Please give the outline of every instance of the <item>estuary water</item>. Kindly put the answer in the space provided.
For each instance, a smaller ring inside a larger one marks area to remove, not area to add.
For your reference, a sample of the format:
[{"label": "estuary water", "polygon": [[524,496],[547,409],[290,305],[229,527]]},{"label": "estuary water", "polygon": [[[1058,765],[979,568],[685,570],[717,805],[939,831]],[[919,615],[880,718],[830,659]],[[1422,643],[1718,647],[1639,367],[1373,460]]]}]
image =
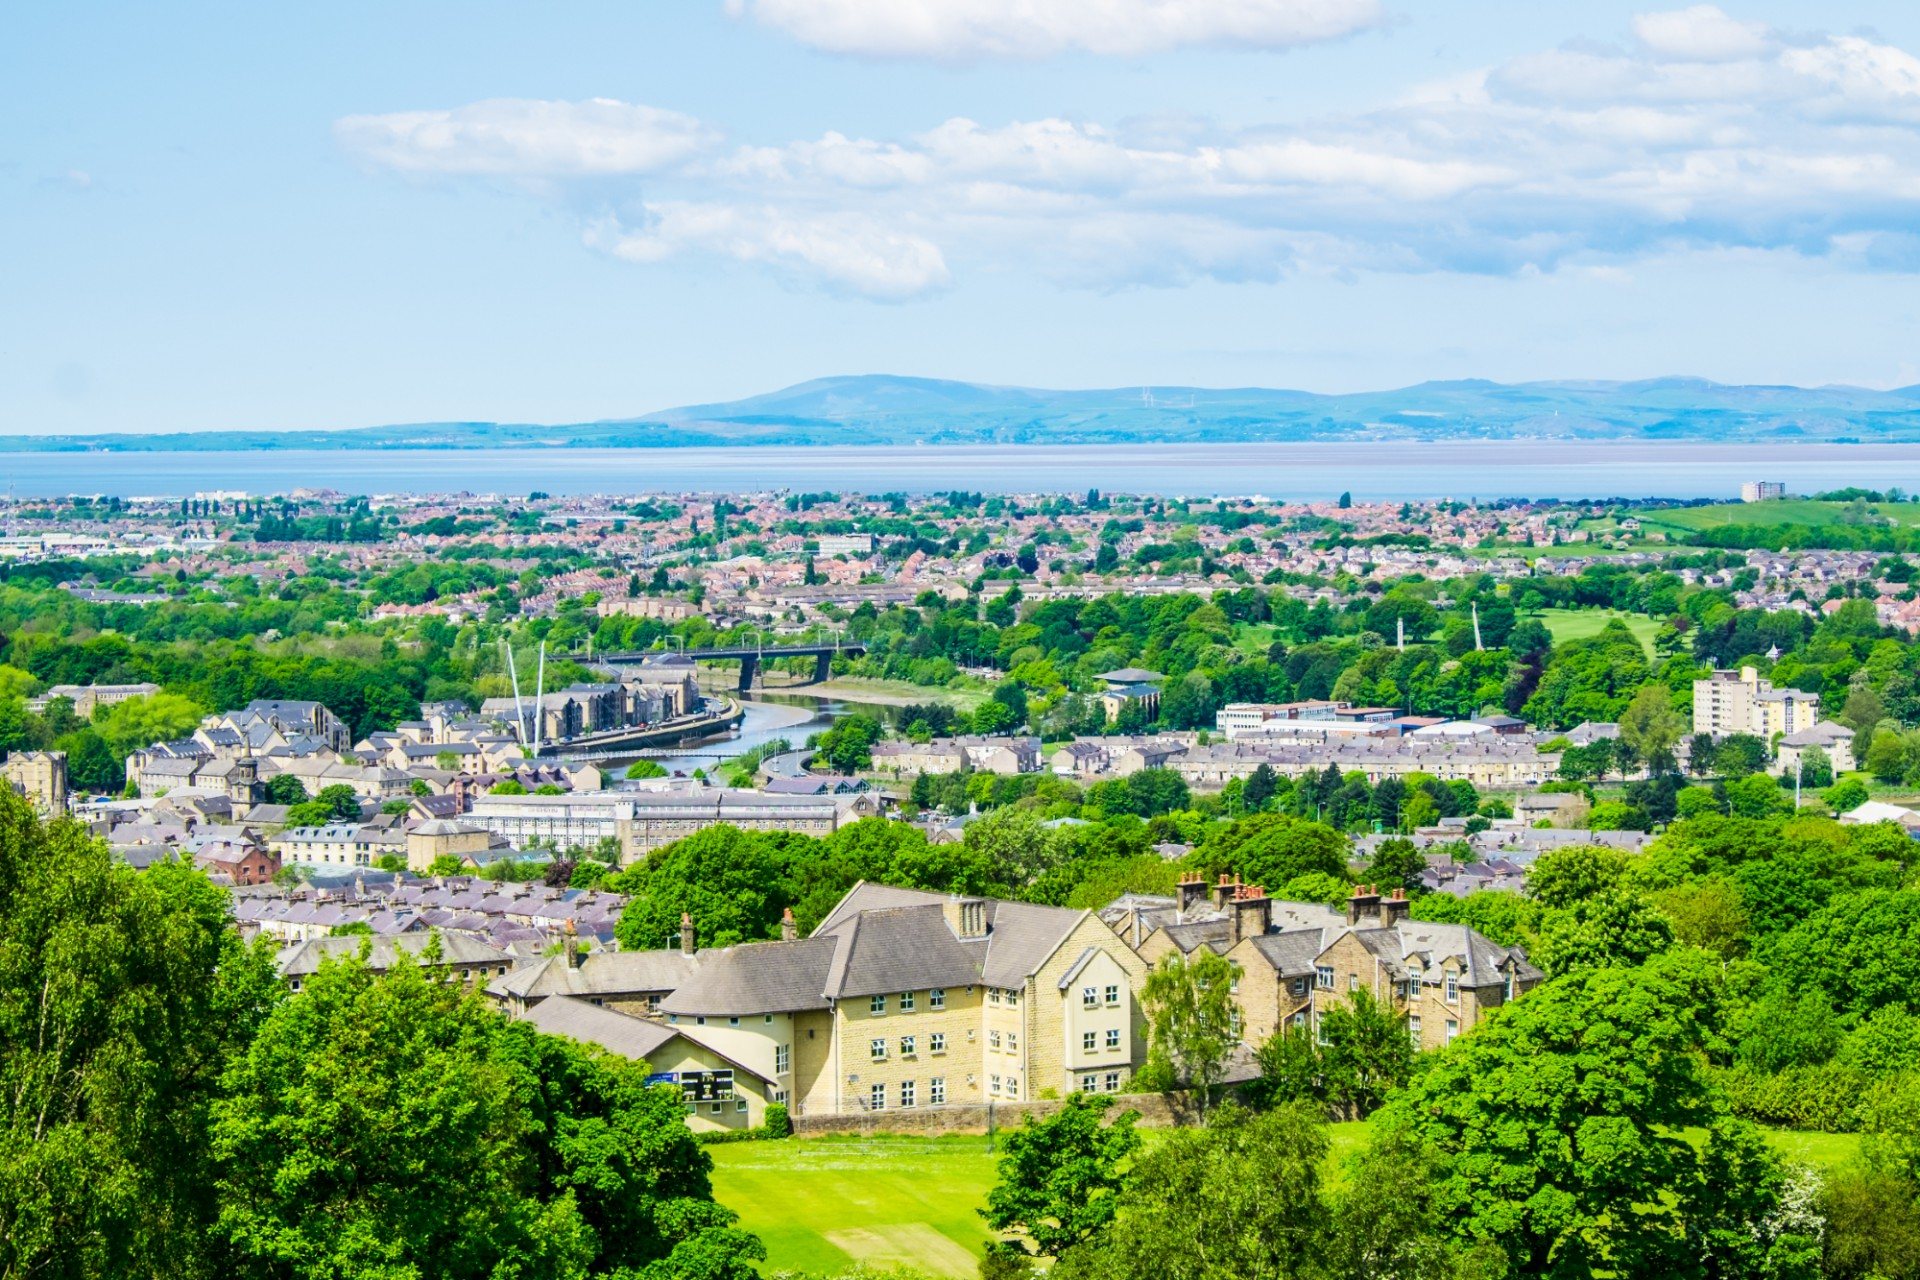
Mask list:
[{"label": "estuary water", "polygon": [[1276,444],[600,449],[0,453],[0,483],[21,497],[85,494],[180,497],[211,490],[239,490],[257,496],[321,487],[354,494],[469,492],[478,495],[762,492],[771,490],[926,493],[958,489],[998,493],[1143,493],[1170,496],[1323,500],[1349,490],[1358,501],[1479,498],[1736,497],[1745,480],[1780,480],[1792,494],[1852,486],[1920,491],[1920,444],[1692,444],[1521,441],[1433,443],[1394,441]]}]

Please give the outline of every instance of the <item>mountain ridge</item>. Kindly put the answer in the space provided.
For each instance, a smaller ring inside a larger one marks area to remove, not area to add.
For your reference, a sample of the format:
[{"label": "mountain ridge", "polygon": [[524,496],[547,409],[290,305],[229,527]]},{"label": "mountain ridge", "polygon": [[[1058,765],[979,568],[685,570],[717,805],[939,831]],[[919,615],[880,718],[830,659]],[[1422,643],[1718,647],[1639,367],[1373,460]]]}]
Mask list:
[{"label": "mountain ridge", "polygon": [[1330,394],[1280,388],[1169,385],[1090,389],[1047,389],[889,374],[825,376],[736,400],[670,407],[641,415],[567,424],[437,422],[319,430],[0,436],[0,451],[131,451],[751,446],[1312,442],[1368,440],[1645,440],[1711,442],[1920,442],[1920,385],[1882,390],[1843,385],[1725,384],[1683,374],[1627,381],[1560,380],[1502,383],[1484,379],[1432,380],[1389,390]]}]

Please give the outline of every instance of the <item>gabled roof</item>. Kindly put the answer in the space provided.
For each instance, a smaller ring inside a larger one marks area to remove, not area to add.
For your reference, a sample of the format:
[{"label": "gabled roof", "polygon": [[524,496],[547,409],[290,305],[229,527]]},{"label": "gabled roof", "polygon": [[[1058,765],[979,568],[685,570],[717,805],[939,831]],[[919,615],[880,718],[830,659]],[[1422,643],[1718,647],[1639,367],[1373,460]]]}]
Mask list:
[{"label": "gabled roof", "polygon": [[555,995],[624,996],[674,991],[688,982],[713,951],[705,951],[689,957],[677,949],[633,951],[590,951],[576,967],[568,965],[564,956],[551,956],[521,967],[489,984],[489,994],[537,999]]},{"label": "gabled roof", "polygon": [[[993,899],[984,899],[988,929],[984,956],[980,963],[979,981],[1006,989],[1020,986],[1052,955],[1089,912]],[[815,937],[834,931],[851,915],[896,907],[942,907],[949,895],[862,882],[854,886],[814,932]],[[952,938],[943,916],[936,913],[938,930]],[[912,989],[904,985],[894,985],[886,990]]]},{"label": "gabled roof", "polygon": [[555,995],[528,1010],[521,1019],[545,1033],[599,1046],[621,1056],[636,1060],[647,1059],[680,1034],[676,1028],[624,1014],[566,995]]},{"label": "gabled roof", "polygon": [[974,984],[980,980],[981,964],[988,945],[985,941],[962,941],[948,928],[941,905],[921,905],[872,909],[847,916],[828,935],[838,940],[822,993],[837,1000],[887,993]]},{"label": "gabled roof", "polygon": [[[368,950],[366,962],[371,969],[383,970],[391,966],[400,951],[417,957],[433,935],[425,931],[381,937],[349,936],[316,938],[293,944],[281,951],[275,962],[282,976],[305,976],[314,973],[325,959],[358,954],[364,945]],[[507,965],[512,958],[500,949],[461,934],[439,934],[442,965],[466,964]],[[314,913],[317,922],[330,922],[326,917],[343,915],[339,908],[317,908]]]},{"label": "gabled roof", "polygon": [[828,1008],[826,978],[839,942],[838,938],[817,936],[793,942],[753,943],[704,953],[699,972],[661,1001],[661,1011],[678,1015],[735,1016]]},{"label": "gabled roof", "polygon": [[1251,940],[1252,949],[1282,978],[1308,977],[1314,975],[1316,959],[1322,950],[1322,936],[1319,930],[1309,929],[1262,935]]}]

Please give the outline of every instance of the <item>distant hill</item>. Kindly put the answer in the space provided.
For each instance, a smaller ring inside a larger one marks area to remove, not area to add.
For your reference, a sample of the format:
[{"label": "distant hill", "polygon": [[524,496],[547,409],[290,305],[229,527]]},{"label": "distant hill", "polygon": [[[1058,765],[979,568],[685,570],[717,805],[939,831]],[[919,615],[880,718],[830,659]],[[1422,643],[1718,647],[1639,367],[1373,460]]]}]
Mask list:
[{"label": "distant hill", "polygon": [[1261,388],[1136,387],[1099,390],[1047,390],[884,375],[827,377],[736,401],[666,409],[629,419],[562,425],[479,423],[412,424],[331,431],[191,433],[0,438],[0,451],[598,447],[1194,443],[1383,440],[1597,440],[1877,442],[1920,441],[1920,386],[1881,391],[1850,387],[1739,386],[1683,377],[1627,382],[1544,382],[1505,384],[1479,380],[1429,382],[1389,391],[1336,395]]}]

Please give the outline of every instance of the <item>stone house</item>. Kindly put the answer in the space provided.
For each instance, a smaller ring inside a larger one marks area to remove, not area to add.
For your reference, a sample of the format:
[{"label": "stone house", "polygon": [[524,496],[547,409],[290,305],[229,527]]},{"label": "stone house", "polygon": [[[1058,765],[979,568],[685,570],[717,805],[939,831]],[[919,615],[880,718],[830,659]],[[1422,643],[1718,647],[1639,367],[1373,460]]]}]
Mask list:
[{"label": "stone house", "polygon": [[811,936],[702,952],[694,975],[658,1005],[670,1024],[705,1028],[712,1046],[781,1082],[779,1098],[801,1114],[839,1114],[1035,1098],[1046,1090],[1118,1091],[1145,1056],[1145,1027],[1137,996],[1147,965],[1091,912],[863,884],[854,887]]}]

